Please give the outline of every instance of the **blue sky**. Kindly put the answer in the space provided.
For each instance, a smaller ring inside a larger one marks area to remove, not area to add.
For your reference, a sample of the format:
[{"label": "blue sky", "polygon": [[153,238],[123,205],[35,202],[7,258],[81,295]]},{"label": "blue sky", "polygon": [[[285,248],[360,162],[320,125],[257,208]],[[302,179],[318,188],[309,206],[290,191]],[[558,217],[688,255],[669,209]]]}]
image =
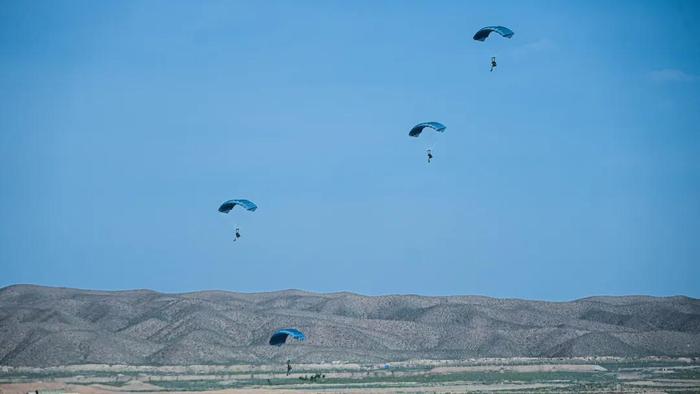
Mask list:
[{"label": "blue sky", "polygon": [[[700,24],[700,4],[692,1],[469,2],[411,1],[244,2],[126,1],[2,1],[0,13],[0,286],[19,283],[103,289],[147,288],[171,292],[211,289],[265,291],[290,288],[367,293],[476,294],[491,296],[563,300],[599,294],[700,295]],[[434,144],[435,161],[426,164],[424,140],[407,137],[409,128],[420,121],[441,121],[448,129]],[[482,43],[470,38],[479,27],[494,24],[509,26],[516,32],[512,40],[495,36]],[[258,212],[217,213],[218,204],[230,198],[247,198],[259,204]],[[241,226],[242,241],[231,243],[234,226]],[[498,71],[488,72],[490,56],[498,57]]]}]

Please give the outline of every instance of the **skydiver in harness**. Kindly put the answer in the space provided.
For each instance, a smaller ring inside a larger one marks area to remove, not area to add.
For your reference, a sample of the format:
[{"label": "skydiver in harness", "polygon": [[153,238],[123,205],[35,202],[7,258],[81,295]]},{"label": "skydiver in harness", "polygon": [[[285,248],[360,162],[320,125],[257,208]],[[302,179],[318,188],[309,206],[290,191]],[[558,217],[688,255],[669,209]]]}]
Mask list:
[{"label": "skydiver in harness", "polygon": [[234,242],[238,240],[241,237],[240,232],[238,226],[235,231],[235,235]]},{"label": "skydiver in harness", "polygon": [[492,72],[496,67],[497,66],[496,59],[497,58],[493,57],[491,59],[491,67],[490,71]]},{"label": "skydiver in harness", "polygon": [[431,150],[432,149],[428,149],[427,151],[428,163],[430,163],[432,158],[433,158],[433,156]]},{"label": "skydiver in harness", "polygon": [[292,369],[292,368],[289,358],[287,361],[287,376],[291,374],[290,373]]}]

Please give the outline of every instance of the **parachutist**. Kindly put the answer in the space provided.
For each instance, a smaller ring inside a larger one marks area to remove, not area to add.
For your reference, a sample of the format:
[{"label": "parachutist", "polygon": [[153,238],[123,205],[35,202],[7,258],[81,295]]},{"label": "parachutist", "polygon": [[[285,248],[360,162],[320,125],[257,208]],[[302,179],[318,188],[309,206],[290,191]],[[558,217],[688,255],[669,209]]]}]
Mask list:
[{"label": "parachutist", "polygon": [[287,376],[291,374],[290,373],[292,369],[292,368],[289,358],[287,361]]},{"label": "parachutist", "polygon": [[[438,122],[424,122],[416,125],[410,130],[409,135],[411,137],[417,138],[422,135],[424,129],[431,129],[439,134],[444,133],[446,126]],[[428,163],[430,163],[433,157],[431,149],[425,149],[428,157]],[[426,147],[430,147],[434,146],[433,143],[426,144]]]},{"label": "parachutist", "polygon": [[[473,38],[474,40],[484,42],[489,35],[494,32],[504,37],[509,39],[513,37],[514,33],[511,29],[503,26],[487,26],[477,31]],[[491,67],[490,72],[494,71],[497,65],[495,57],[491,57]]]},{"label": "parachutist", "polygon": [[[226,201],[219,207],[218,211],[222,213],[228,214],[232,210],[238,205],[248,211],[253,212],[257,209],[257,205],[249,200],[243,199],[237,199],[235,200],[230,200]],[[238,227],[236,227],[235,233],[233,241],[237,241],[240,237],[240,232]]]}]

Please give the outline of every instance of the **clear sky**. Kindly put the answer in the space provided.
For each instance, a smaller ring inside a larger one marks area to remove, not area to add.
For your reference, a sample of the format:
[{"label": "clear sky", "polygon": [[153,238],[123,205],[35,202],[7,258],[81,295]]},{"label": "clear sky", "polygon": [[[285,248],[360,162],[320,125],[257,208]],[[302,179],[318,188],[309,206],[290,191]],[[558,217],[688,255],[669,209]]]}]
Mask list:
[{"label": "clear sky", "polygon": [[[700,295],[700,2],[692,1],[470,1],[249,1],[4,1],[0,1],[0,286],[21,283],[100,289],[146,288],[174,292],[208,289],[264,291],[294,288],[316,291],[351,291],[367,294],[412,293],[431,295],[464,294],[558,300],[603,294]],[[434,147],[435,161],[427,165],[424,140],[407,137],[409,129],[420,121],[440,121],[448,127]],[[220,203],[230,198],[247,198],[260,205],[256,213],[234,210],[229,216],[216,212]],[[485,25],[506,25],[516,32],[511,40],[494,35],[484,43],[471,40],[476,30]],[[489,57],[498,56],[498,70],[489,73]],[[235,225],[241,226],[242,240],[231,242]]]}]

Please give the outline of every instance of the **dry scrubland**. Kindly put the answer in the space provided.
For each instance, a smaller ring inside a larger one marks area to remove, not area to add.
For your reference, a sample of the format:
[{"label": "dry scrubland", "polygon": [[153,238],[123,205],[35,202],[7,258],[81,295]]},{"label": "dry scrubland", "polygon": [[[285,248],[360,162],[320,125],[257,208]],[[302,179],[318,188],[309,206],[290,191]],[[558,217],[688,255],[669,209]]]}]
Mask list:
[{"label": "dry scrubland", "polygon": [[[297,291],[250,294],[223,292],[202,292],[182,294],[166,294],[145,290],[117,292],[108,292],[29,286],[10,286],[0,290],[0,365],[42,367],[85,363],[145,365],[249,364],[279,362],[290,358],[296,362],[314,363],[338,360],[361,363],[411,359],[462,359],[478,357],[553,357],[606,356],[631,357],[656,356],[691,357],[700,355],[700,300],[683,297],[595,297],[568,302],[546,302],[467,296],[445,297],[426,297],[410,295],[369,297],[348,293],[319,294]],[[297,327],[307,334],[307,341],[277,348],[266,344],[273,330],[288,326]]]},{"label": "dry scrubland", "polygon": [[[88,393],[158,392],[283,393],[310,392],[359,393],[379,392],[383,393],[470,392],[700,392],[700,359],[682,358],[655,358],[633,359],[606,357],[589,358],[547,359],[525,358],[456,360],[414,360],[382,364],[330,363],[297,365],[293,374],[286,376],[284,365],[172,366],[81,365],[44,368],[22,367],[0,367],[0,389],[4,393],[24,393],[28,391],[41,390]],[[313,381],[304,378],[320,374],[320,379]]]},{"label": "dry scrubland", "polygon": [[[47,388],[78,392],[161,391],[290,392],[450,392],[481,391],[608,392],[613,391],[700,392],[697,358],[700,354],[700,300],[683,297],[595,297],[568,302],[545,302],[468,296],[430,297],[407,295],[369,297],[348,293],[318,294],[299,291],[247,294],[214,291],[182,294],[164,294],[146,290],[109,292],[18,285],[0,289],[0,381],[2,392],[19,392]],[[277,348],[266,344],[275,328],[294,326],[305,332],[309,340]],[[292,376],[285,376],[283,362],[289,358],[295,366]],[[326,375],[313,381],[299,379],[316,374]]]}]

